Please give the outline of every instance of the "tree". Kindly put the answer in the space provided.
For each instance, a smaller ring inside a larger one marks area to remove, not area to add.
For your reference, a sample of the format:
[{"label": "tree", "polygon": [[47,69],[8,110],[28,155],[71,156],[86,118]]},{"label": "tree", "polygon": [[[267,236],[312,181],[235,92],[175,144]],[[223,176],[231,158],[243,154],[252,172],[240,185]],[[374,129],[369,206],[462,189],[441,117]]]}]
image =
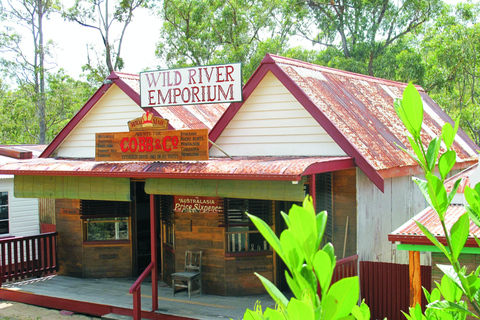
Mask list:
[{"label": "tree", "polygon": [[[53,139],[73,116],[94,93],[94,89],[87,83],[75,80],[69,76],[64,74],[64,70],[60,70],[55,74],[47,74],[45,96],[46,100],[45,129],[46,143]],[[40,129],[38,122],[32,115],[34,106],[31,102],[30,94],[33,84],[25,83],[11,91],[7,90],[0,96],[0,144],[33,144],[38,143],[37,139]]]},{"label": "tree", "polygon": [[17,85],[26,89],[27,98],[35,105],[35,112],[39,128],[36,142],[43,144],[46,142],[46,122],[45,118],[46,108],[45,85],[45,75],[46,71],[45,62],[49,47],[45,44],[43,30],[43,20],[54,10],[55,4],[53,0],[35,0],[13,1],[8,0],[6,3],[4,14],[22,27],[28,30],[32,36],[33,51],[29,54],[21,49],[20,43],[22,38],[11,29],[7,27],[0,35],[3,50],[13,54],[14,56],[12,60],[1,59],[1,63],[4,70],[10,76],[15,77]]},{"label": "tree", "polygon": [[[134,10],[140,7],[147,5],[147,0],[75,0],[74,5],[69,8],[64,8],[62,15],[70,21],[76,22],[82,26],[95,29],[100,33],[104,47],[104,52],[103,56],[105,64],[105,69],[100,64],[97,68],[90,59],[88,63],[83,70],[100,70],[103,79],[107,77],[112,71],[120,71],[124,65],[123,59],[121,57],[121,50],[126,29],[133,19]],[[117,30],[119,30],[116,36],[112,34]]]},{"label": "tree", "polygon": [[430,26],[426,29],[421,48],[421,55],[425,58],[426,67],[425,88],[434,99],[454,118],[461,116],[461,126],[469,129],[470,134],[477,145],[480,145],[480,122],[479,118],[480,108],[479,102],[480,84],[477,80],[480,76],[480,70],[477,62],[480,58],[480,25],[478,18],[480,11],[480,3],[461,3],[454,7],[446,7],[439,18]]},{"label": "tree", "polygon": [[164,59],[169,67],[183,67],[191,65],[198,65],[217,64],[231,62],[242,62],[244,69],[244,77],[249,77],[258,65],[259,61],[267,52],[274,53],[284,53],[288,48],[287,43],[290,35],[294,32],[295,24],[287,10],[279,0],[264,0],[260,1],[246,0],[236,0],[232,1],[220,0],[213,1],[203,0],[165,0],[159,13],[164,21],[161,30],[161,39],[158,44],[156,53],[158,57]]},{"label": "tree", "polygon": [[383,0],[304,0],[306,1],[294,2],[309,8],[306,16],[305,10],[296,10],[304,20],[304,27],[301,32],[305,38],[320,46],[333,48],[338,51],[343,59],[351,60],[353,71],[358,72],[359,67],[354,64],[364,64],[365,72],[372,76],[376,75],[375,59],[385,52],[384,50],[406,35],[410,34],[427,21],[436,15],[440,7],[440,0],[403,0],[399,1]]}]

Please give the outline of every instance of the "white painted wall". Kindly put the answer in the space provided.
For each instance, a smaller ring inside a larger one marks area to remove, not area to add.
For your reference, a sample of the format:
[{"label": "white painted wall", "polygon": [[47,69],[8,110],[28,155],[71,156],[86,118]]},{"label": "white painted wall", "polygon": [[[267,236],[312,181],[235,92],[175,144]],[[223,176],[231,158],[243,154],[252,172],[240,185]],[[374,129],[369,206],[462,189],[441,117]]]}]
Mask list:
[{"label": "white painted wall", "polygon": [[95,158],[95,133],[106,132],[124,132],[128,131],[128,122],[136,118],[141,117],[144,111],[120,89],[116,85],[112,85],[108,91],[97,103],[82,120],[63,141],[56,151],[55,156],[69,158]]},{"label": "white painted wall", "polygon": [[[361,170],[357,168],[357,250],[360,261],[388,262],[393,263],[408,264],[408,251],[400,251],[396,250],[396,245],[388,241],[388,234],[395,230],[422,210],[427,206],[426,202],[421,192],[418,187],[412,180],[411,176],[389,178],[385,179],[385,186],[383,194]],[[431,254],[421,253],[421,265],[431,265]]]},{"label": "white painted wall", "polygon": [[[342,156],[346,155],[336,143],[273,74],[269,72],[259,84],[227,126],[218,139],[216,143],[231,156]],[[209,152],[211,156],[225,156],[217,148],[212,147]]]},{"label": "white painted wall", "polygon": [[[6,179],[0,179],[0,192],[6,191],[8,192],[9,210],[9,224],[10,236],[28,236],[40,234],[39,221],[38,199],[34,198],[14,198],[14,187],[13,178]],[[4,233],[1,237],[6,236]]]}]

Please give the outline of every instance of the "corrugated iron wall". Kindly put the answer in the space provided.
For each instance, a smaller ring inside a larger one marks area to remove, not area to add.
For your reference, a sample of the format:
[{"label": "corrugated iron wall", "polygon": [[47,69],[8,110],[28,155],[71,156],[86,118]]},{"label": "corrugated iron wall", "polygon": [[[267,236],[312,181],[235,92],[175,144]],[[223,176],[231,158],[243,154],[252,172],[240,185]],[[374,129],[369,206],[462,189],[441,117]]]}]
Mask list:
[{"label": "corrugated iron wall", "polygon": [[51,199],[41,198],[39,200],[39,213],[40,223],[55,224],[56,224],[55,211],[55,199]]},{"label": "corrugated iron wall", "polygon": [[[371,319],[405,320],[405,317],[401,311],[408,313],[409,303],[409,266],[407,265],[379,262],[361,261],[359,264],[361,288],[361,297],[370,308],[371,314]],[[421,266],[421,274],[422,286],[431,291],[431,266]],[[425,298],[422,293],[422,306],[426,305]]]}]

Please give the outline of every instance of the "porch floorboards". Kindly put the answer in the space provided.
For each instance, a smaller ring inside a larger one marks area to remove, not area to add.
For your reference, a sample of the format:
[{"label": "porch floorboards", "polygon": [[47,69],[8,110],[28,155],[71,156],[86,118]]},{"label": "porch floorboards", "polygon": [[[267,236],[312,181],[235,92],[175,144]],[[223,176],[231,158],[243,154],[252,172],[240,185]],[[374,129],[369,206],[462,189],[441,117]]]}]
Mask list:
[{"label": "porch floorboards", "polygon": [[[2,286],[2,299],[13,300],[22,293],[28,294],[27,297],[34,295],[39,299],[30,301],[43,301],[39,296],[48,297],[49,301],[53,299],[66,299],[78,302],[109,306],[123,310],[133,310],[133,297],[128,293],[130,286],[137,280],[133,278],[110,278],[88,279],[55,275],[42,278],[29,280],[13,283],[7,283]],[[177,293],[173,298],[172,288],[164,283],[159,281],[158,288],[159,309],[155,314],[162,314],[171,319],[175,317],[206,320],[221,319],[242,319],[246,309],[253,309],[255,302],[260,301],[263,308],[269,307],[273,308],[275,304],[268,294],[231,297],[202,294],[194,294],[189,300],[187,292]],[[152,308],[151,283],[148,278],[141,286],[142,311],[151,312]],[[99,310],[91,313],[87,304],[83,304],[82,313],[98,316]],[[52,308],[52,301],[43,306]],[[35,302],[31,304],[43,305]],[[80,310],[69,310],[78,312]]]}]

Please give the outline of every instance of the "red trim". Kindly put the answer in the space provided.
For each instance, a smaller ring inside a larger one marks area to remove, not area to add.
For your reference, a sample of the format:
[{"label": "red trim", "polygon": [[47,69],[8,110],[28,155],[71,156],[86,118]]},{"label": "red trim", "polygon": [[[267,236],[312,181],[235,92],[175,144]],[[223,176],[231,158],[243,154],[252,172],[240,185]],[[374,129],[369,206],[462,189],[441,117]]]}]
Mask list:
[{"label": "red trim", "polygon": [[310,99],[304,92],[276,63],[272,57],[268,53],[262,61],[260,66],[255,72],[244,87],[243,92],[244,101],[241,103],[235,103],[230,105],[211,131],[209,136],[210,140],[215,141],[225,129],[228,124],[260,82],[269,71],[273,73],[277,78],[297,100],[312,116],[324,129],[346,154],[355,158],[355,162],[376,186],[383,192],[384,190],[384,179],[356,148]]},{"label": "red trim", "polygon": [[139,106],[140,106],[140,97],[139,93],[134,90],[125,82],[120,78],[116,72],[112,72],[107,78],[107,79],[111,80],[123,91]]},{"label": "red trim", "polygon": [[303,177],[308,175],[328,172],[344,170],[354,168],[356,167],[354,158],[348,158],[350,159],[345,159],[326,162],[319,163],[315,163],[307,167],[302,174]]},{"label": "red trim", "polygon": [[76,126],[109,89],[112,84],[103,84],[96,92],[87,102],[58,134],[42,153],[39,157],[42,158],[46,158],[50,157],[57,148]]},{"label": "red trim", "polygon": [[[111,313],[128,316],[133,316],[133,312],[131,309],[87,302],[61,298],[51,297],[1,288],[0,289],[0,299],[4,300],[13,301],[59,310],[67,310],[81,314],[87,314],[99,317]],[[141,311],[141,317],[146,319],[155,320],[195,320],[192,318],[158,313],[145,311]]]},{"label": "red trim", "polygon": [[[388,234],[388,241],[393,242],[391,243],[400,242],[401,244],[424,245],[435,245],[424,235],[400,235]],[[478,247],[476,240],[472,237],[468,237],[464,247]],[[446,236],[436,236],[437,240],[441,243],[446,246],[447,245]]]}]

